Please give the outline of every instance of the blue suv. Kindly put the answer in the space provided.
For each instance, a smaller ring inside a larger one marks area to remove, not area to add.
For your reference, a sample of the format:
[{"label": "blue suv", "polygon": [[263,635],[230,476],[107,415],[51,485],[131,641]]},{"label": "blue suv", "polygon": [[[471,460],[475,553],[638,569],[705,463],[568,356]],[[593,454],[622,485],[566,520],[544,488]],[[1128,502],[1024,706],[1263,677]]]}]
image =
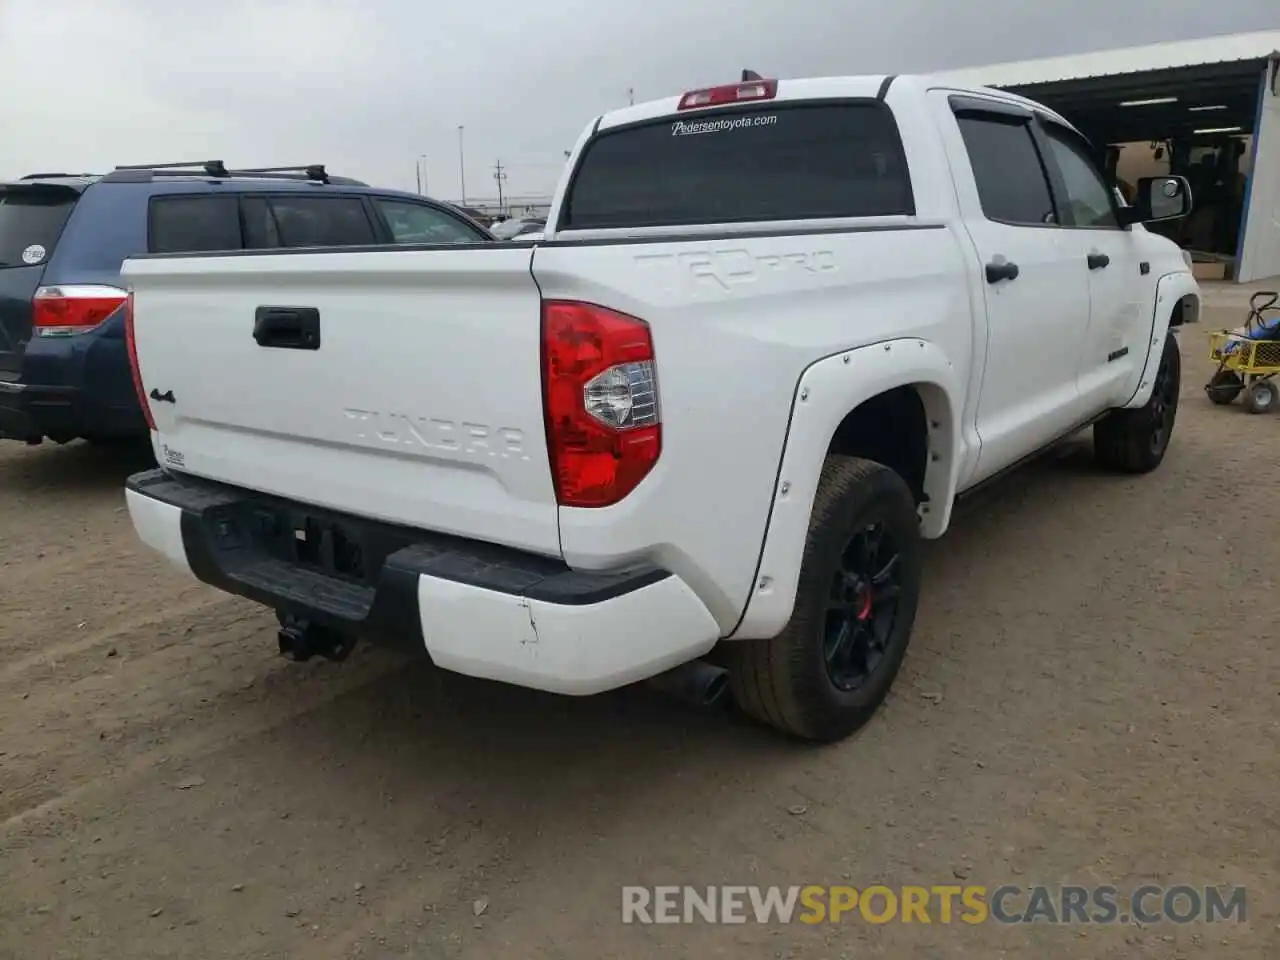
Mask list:
[{"label": "blue suv", "polygon": [[139,253],[492,241],[492,234],[457,208],[416,194],[377,189],[355,180],[329,175],[323,166],[229,170],[220,160],[203,163],[119,167],[107,175],[33,174],[15,182],[0,182],[0,438],[37,444],[46,438],[62,444],[78,438],[105,443],[146,438],[148,430],[136,397],[124,340],[125,289],[119,273],[124,259]]}]

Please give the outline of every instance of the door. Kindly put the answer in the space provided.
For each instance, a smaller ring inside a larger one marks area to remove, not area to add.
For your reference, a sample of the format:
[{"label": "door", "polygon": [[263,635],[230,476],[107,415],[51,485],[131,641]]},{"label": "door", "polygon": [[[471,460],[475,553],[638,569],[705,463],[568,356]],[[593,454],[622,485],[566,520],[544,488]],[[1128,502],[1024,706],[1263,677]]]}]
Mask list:
[{"label": "door", "polygon": [[1129,399],[1144,364],[1153,311],[1154,277],[1142,272],[1136,236],[1122,227],[1114,195],[1092,155],[1089,145],[1078,133],[1049,118],[1039,117],[1038,131],[1061,216],[1063,232],[1087,270],[1090,316],[1077,361],[1077,384],[1080,395],[1080,417],[1081,421]]},{"label": "door", "polygon": [[1020,105],[1000,100],[965,96],[948,98],[952,117],[944,117],[963,219],[976,252],[987,317],[986,356],[976,407],[976,430],[981,444],[976,466],[966,485],[979,482],[1068,432],[1080,421],[1076,363],[1089,317],[1088,272],[1074,237],[1062,228],[1043,157],[1032,128],[1032,114]]}]

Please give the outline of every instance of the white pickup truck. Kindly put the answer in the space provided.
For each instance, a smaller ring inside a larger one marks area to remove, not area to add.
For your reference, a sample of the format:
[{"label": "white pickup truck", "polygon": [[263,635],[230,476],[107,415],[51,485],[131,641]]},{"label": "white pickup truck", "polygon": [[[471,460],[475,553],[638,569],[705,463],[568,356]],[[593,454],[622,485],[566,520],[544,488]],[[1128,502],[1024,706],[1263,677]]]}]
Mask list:
[{"label": "white pickup truck", "polygon": [[538,242],[137,256],[126,263],[131,354],[160,469],[129,478],[126,503],[140,538],[203,581],[277,609],[282,652],[343,658],[357,635],[425,653],[446,670],[567,694],[589,694],[657,676],[690,676],[714,662],[745,713],[804,739],[844,738],[874,714],[903,662],[921,590],[921,540],[945,533],[956,497],[1091,424],[1101,465],[1140,474],[1160,465],[1174,425],[1181,373],[1174,327],[1197,319],[1200,293],[1180,249],[1140,225],[1189,211],[1189,185],[1176,176],[1142,181],[1135,206],[1120,207],[1086,140],[1059,115],[1013,95],[910,76],[740,82],[621,109],[591,121],[575,147]]}]

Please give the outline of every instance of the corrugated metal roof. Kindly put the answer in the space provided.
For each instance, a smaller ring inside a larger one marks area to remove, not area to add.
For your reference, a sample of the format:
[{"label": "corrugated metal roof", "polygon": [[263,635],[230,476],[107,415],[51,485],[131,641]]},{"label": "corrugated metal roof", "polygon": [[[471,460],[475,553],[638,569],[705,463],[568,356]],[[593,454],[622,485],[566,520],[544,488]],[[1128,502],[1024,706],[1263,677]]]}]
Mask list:
[{"label": "corrugated metal roof", "polygon": [[937,77],[956,84],[1004,87],[1177,68],[1196,65],[1267,58],[1280,51],[1280,30],[1211,37],[1015,62],[1009,62],[942,72]]}]

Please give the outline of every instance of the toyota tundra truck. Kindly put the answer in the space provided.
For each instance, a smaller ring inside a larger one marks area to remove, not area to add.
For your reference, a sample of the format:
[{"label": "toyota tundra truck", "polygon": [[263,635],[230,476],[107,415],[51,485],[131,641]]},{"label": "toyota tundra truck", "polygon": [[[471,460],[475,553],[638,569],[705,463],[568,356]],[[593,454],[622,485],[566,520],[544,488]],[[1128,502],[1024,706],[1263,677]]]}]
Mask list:
[{"label": "toyota tundra truck", "polygon": [[748,80],[619,109],[590,121],[570,155],[540,240],[149,255],[128,260],[128,346],[159,469],[128,478],[127,506],[140,539],[204,582],[275,608],[282,652],[343,658],[357,636],[427,655],[441,669],[576,696],[694,670],[715,669],[744,713],[799,738],[828,743],[845,737],[872,717],[902,665],[921,594],[922,541],[945,534],[957,498],[1089,426],[1101,466],[1140,475],[1164,459],[1177,414],[1181,365],[1174,329],[1197,318],[1201,296],[1182,251],[1141,224],[1187,214],[1191,188],[1178,176],[1144,179],[1129,207],[1102,174],[1097,151],[1064,117],[1016,95],[919,76]]}]

